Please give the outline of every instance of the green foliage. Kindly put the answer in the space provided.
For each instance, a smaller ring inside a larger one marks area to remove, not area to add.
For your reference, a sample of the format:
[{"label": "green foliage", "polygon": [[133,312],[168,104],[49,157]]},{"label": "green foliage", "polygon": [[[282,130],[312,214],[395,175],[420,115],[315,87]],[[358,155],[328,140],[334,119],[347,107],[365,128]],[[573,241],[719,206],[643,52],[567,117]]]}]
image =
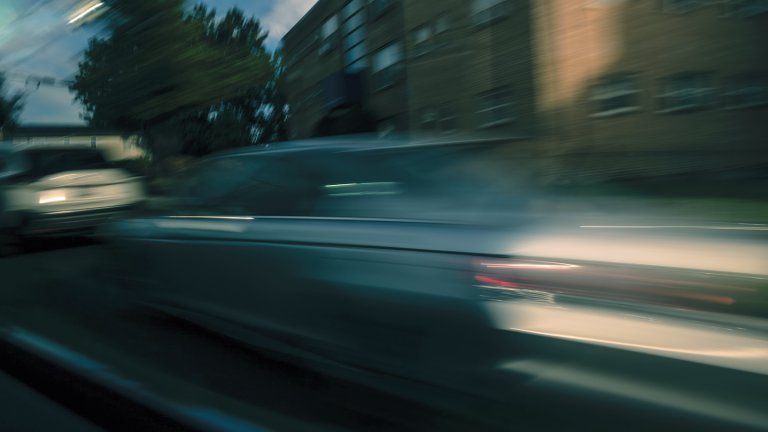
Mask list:
[{"label": "green foliage", "polygon": [[23,100],[23,93],[19,91],[9,95],[5,92],[5,78],[4,74],[0,73],[0,128],[7,131],[15,129],[18,125],[18,117],[20,114],[23,107],[22,98]]},{"label": "green foliage", "polygon": [[267,34],[256,19],[243,17],[243,11],[233,8],[217,23],[215,10],[208,11],[206,5],[200,4],[185,16],[183,0],[115,0],[109,13],[104,15],[112,31],[109,38],[94,38],[90,40],[77,74],[70,88],[85,108],[84,118],[93,126],[141,129],[148,133],[149,138],[144,144],[153,152],[154,135],[170,133],[184,140],[184,149],[194,154],[203,154],[219,148],[252,143],[252,129],[259,123],[259,111],[263,109],[276,76],[275,62],[263,45]]}]

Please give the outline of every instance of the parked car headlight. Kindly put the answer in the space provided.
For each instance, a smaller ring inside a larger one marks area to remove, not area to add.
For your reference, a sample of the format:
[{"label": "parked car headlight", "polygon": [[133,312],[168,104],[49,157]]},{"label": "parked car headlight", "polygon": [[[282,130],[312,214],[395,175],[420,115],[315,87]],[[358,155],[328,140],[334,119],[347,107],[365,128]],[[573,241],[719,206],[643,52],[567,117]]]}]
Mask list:
[{"label": "parked car headlight", "polygon": [[61,201],[65,201],[66,197],[64,191],[60,190],[51,190],[47,191],[43,191],[39,193],[39,203],[41,204]]}]

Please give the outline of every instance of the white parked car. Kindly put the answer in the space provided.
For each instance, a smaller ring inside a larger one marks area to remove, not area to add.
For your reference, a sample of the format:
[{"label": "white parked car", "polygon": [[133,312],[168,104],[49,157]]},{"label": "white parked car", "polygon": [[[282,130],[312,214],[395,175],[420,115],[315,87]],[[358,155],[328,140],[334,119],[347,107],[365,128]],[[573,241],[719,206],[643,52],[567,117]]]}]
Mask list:
[{"label": "white parked car", "polygon": [[125,212],[145,198],[142,179],[107,162],[98,150],[90,148],[32,147],[20,148],[16,146],[0,144],[0,249],[6,251],[26,238],[36,236],[65,236],[91,232],[100,224]]}]

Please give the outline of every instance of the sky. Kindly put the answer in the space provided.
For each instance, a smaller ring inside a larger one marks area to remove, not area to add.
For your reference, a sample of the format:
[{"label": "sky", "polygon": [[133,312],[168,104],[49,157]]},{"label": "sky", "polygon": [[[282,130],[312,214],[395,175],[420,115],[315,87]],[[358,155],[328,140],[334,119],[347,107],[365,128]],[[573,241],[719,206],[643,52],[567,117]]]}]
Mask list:
[{"label": "sky", "polygon": [[[21,124],[60,124],[82,125],[82,109],[66,88],[54,86],[41,86],[37,88],[25,79],[30,75],[49,76],[58,79],[68,79],[77,72],[77,64],[89,39],[99,33],[99,29],[92,26],[77,26],[86,19],[78,20],[74,25],[66,23],[91,3],[96,4],[99,0],[0,0],[0,71],[6,72],[8,80],[6,87],[11,91],[21,90],[25,92],[25,106],[21,116]],[[223,17],[226,11],[236,6],[244,11],[246,16],[255,16],[270,33],[266,43],[270,50],[275,48],[282,37],[318,0],[202,0],[211,8],[215,8],[218,16]],[[192,0],[191,5],[201,0]]]}]

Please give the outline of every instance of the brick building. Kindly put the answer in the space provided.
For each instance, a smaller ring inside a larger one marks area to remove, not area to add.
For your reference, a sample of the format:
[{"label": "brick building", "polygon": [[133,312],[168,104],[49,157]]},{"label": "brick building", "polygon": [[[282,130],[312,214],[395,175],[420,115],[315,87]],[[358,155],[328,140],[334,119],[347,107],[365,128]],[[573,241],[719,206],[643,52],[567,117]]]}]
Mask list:
[{"label": "brick building", "polygon": [[[363,72],[361,102],[375,115],[381,131],[398,130],[421,134],[449,134],[472,131],[498,136],[529,137],[515,146],[531,149],[547,165],[550,176],[591,180],[625,176],[642,176],[741,168],[767,163],[768,109],[768,60],[762,45],[768,38],[768,0],[451,0],[436,2],[424,0],[321,0],[283,39],[288,60],[288,99],[295,108],[290,126],[301,139],[312,135],[311,129],[339,98],[324,98],[322,80],[343,68]],[[352,9],[358,10],[366,24],[358,50],[344,42],[353,26],[343,29]],[[344,59],[357,60],[360,67],[350,67]]]},{"label": "brick building", "polygon": [[551,158],[553,171],[593,179],[622,176],[667,175],[718,170],[740,170],[768,162],[768,58],[762,45],[768,38],[768,2],[761,0],[599,0],[593,1],[535,0],[532,12],[537,88],[538,146]]},{"label": "brick building", "polygon": [[290,124],[293,139],[301,139],[313,136],[318,123],[327,116],[359,103],[374,114],[382,130],[408,131],[406,78],[402,68],[404,57],[403,35],[404,31],[403,7],[401,2],[393,0],[320,0],[284,37],[282,41],[286,54],[287,68],[285,78],[288,100],[292,108]]}]

